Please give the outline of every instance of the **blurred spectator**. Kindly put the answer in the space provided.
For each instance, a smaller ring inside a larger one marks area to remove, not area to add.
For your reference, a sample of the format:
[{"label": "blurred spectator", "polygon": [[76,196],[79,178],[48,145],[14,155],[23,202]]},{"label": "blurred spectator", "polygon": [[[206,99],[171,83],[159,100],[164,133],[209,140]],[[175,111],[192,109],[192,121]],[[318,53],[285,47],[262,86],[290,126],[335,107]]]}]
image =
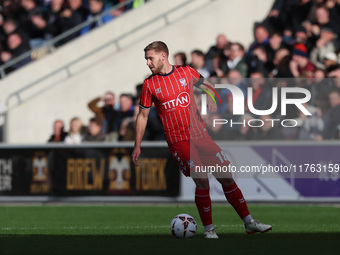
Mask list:
[{"label": "blurred spectator", "polygon": [[83,2],[83,0],[68,0],[68,2],[69,6],[72,11],[77,13],[81,15],[82,20],[85,20],[87,17],[89,13],[89,9],[87,8]]},{"label": "blurred spectator", "polygon": [[123,119],[119,131],[119,136],[118,140],[121,141],[134,141],[135,139],[135,119],[131,117],[126,117],[128,118]]},{"label": "blurred spectator", "polygon": [[8,38],[8,36],[14,33],[18,33],[20,36],[22,40],[22,43],[25,48],[30,49],[29,41],[29,37],[26,32],[21,29],[23,28],[20,28],[18,22],[12,18],[9,18],[5,20],[3,24],[3,28],[4,34],[5,32],[4,38]]},{"label": "blurred spectator", "polygon": [[[2,52],[1,53],[1,60],[5,63],[10,60],[17,57],[26,52],[30,50],[29,45],[23,40],[22,36],[18,33],[13,33],[9,35],[7,39],[7,43],[8,51]],[[18,62],[11,66],[11,70],[15,70],[31,61],[31,58],[29,54],[27,57]]]},{"label": "blurred spectator", "polygon": [[288,27],[294,28],[295,25],[300,23],[306,19],[312,8],[312,4],[313,4],[312,0],[288,0],[290,1],[282,0],[275,0],[275,1],[270,11],[266,20],[271,27],[276,30],[283,31],[285,27],[290,26]]},{"label": "blurred spectator", "polygon": [[37,4],[37,0],[21,0],[21,4],[25,11],[21,16],[20,19],[21,24],[20,25],[23,29],[29,36],[30,40],[30,47],[33,48],[39,47],[41,45],[46,41],[44,37],[46,26],[47,28],[46,16],[41,7]]},{"label": "blurred spectator", "polygon": [[154,104],[150,109],[149,115],[148,118],[147,125],[144,136],[143,140],[149,140],[154,141],[161,140],[165,140],[163,130],[163,125],[155,107],[154,108]]},{"label": "blurred spectator", "polygon": [[[87,19],[88,21],[94,18],[95,16],[100,14],[108,10],[108,9],[104,4],[103,0],[89,0],[90,13],[87,17]],[[99,27],[108,22],[112,20],[111,14],[109,13],[107,13],[107,14],[103,16],[95,22],[83,28],[80,33],[83,34],[85,34],[95,27]]]},{"label": "blurred spectator", "polygon": [[270,71],[272,71],[273,67],[273,64],[268,61],[267,53],[264,47],[260,46],[253,50],[251,58],[248,63],[249,69],[249,73],[258,72],[262,74],[264,76],[262,77],[267,77]]},{"label": "blurred spectator", "polygon": [[[117,116],[117,112],[115,109],[115,97],[114,93],[110,92],[106,92],[104,96],[93,99],[92,101],[88,103],[88,108],[89,106],[90,110],[96,114],[96,117],[100,119],[102,123],[102,132],[105,134],[110,133],[110,132],[113,128],[116,116]],[[102,107],[97,105],[101,102],[105,103]]]},{"label": "blurred spectator", "polygon": [[340,25],[340,1],[338,0],[326,0],[325,6],[329,11],[330,15],[330,19],[334,28],[339,38],[340,34],[340,29],[338,25],[339,23]]},{"label": "blurred spectator", "polygon": [[[227,83],[233,85],[234,85],[241,89],[244,95],[246,95],[247,86],[244,81],[239,71],[235,70],[230,70],[232,71],[229,71],[227,79],[224,79],[220,82],[225,83]],[[222,105],[217,108],[217,114],[221,114],[222,115],[228,112],[229,103],[228,102],[228,96],[231,94],[229,90],[225,89],[217,90],[222,102]]]},{"label": "blurred spectator", "polygon": [[328,52],[326,53],[325,53],[323,61],[324,63],[325,70],[328,74],[329,73],[339,68],[339,60],[337,54],[333,52]]},{"label": "blurred spectator", "polygon": [[273,68],[273,60],[277,51],[283,48],[289,48],[289,47],[283,40],[282,34],[278,32],[272,32],[269,39],[269,43],[268,45],[265,49],[267,53],[268,63],[271,68]]},{"label": "blurred spectator", "polygon": [[[312,84],[311,84],[309,89],[311,93],[311,96],[310,105],[312,105],[316,106],[316,101],[317,96],[326,95],[326,98],[328,94],[329,94],[333,87],[333,84],[332,79],[326,79],[326,74],[325,70],[321,69],[316,69],[316,71],[314,73],[315,77],[313,80]],[[327,99],[326,99],[327,101],[329,100]]]},{"label": "blurred spectator", "polygon": [[175,65],[179,65],[183,66],[187,65],[187,58],[185,53],[183,52],[179,52],[175,54],[174,57],[174,63]]},{"label": "blurred spectator", "polygon": [[253,119],[253,115],[247,113],[243,115],[242,115],[239,121],[240,122],[245,124],[240,125],[239,132],[235,138],[234,140],[252,140],[253,138],[253,128],[248,125],[248,121],[252,120]]},{"label": "blurred spectator", "polygon": [[203,77],[208,78],[210,77],[210,73],[209,72],[205,66],[205,60],[203,52],[199,50],[195,50],[191,52],[191,61],[190,66],[196,69]]},{"label": "blurred spectator", "polygon": [[120,97],[120,107],[118,111],[115,119],[114,124],[110,131],[117,132],[119,131],[121,124],[124,118],[131,117],[133,117],[135,112],[135,108],[133,102],[133,98],[131,94],[121,94]]},{"label": "blurred spectator", "polygon": [[329,10],[327,9],[325,5],[321,4],[322,5],[318,5],[315,11],[315,20],[312,25],[313,27],[311,28],[315,30],[313,31],[317,31],[317,27],[322,28],[320,27],[326,26],[331,28],[337,31],[337,35],[339,31],[339,27],[337,23],[336,24],[336,19],[331,19]]},{"label": "blurred spectator", "polygon": [[329,52],[335,52],[339,45],[335,37],[336,36],[333,31],[331,27],[329,27],[323,26],[322,28],[321,26],[320,36],[316,43],[316,44],[313,50],[311,51],[310,56],[311,61],[319,68],[325,68],[323,61],[324,61],[325,54]]},{"label": "blurred spectator", "polygon": [[290,50],[284,48],[282,49],[280,49],[277,51],[273,60],[273,65],[274,63],[275,67],[269,75],[271,77],[280,78],[278,77],[285,78],[292,78],[293,76],[290,70],[290,68],[289,64],[291,60]]},{"label": "blurred spectator", "polygon": [[62,142],[64,141],[67,134],[64,130],[64,122],[61,120],[56,120],[53,125],[53,133],[49,139],[48,142]]},{"label": "blurred spectator", "polygon": [[256,140],[272,140],[283,139],[283,136],[278,127],[276,126],[275,121],[272,121],[273,118],[274,120],[273,116],[269,115],[263,115],[265,116],[260,116],[260,118],[263,124],[260,128],[254,128],[254,132],[253,139]]},{"label": "blurred spectator", "polygon": [[329,114],[328,119],[325,124],[325,128],[323,134],[323,138],[326,139],[333,139],[337,138],[338,134],[338,130],[337,128],[340,123],[340,90],[339,88],[332,90],[329,96],[329,100],[331,108],[329,111]]},{"label": "blurred spectator", "polygon": [[214,59],[216,59],[218,63],[220,63],[226,61],[226,58],[224,54],[224,50],[230,43],[225,34],[219,34],[216,39],[216,44],[210,47],[208,51],[205,56],[205,58],[206,66],[209,72],[212,73],[215,71]]},{"label": "blurred spectator", "polygon": [[[216,137],[216,139],[225,140],[235,140],[237,137],[240,131],[240,126],[241,128],[242,124],[240,124],[242,116],[233,114],[234,110],[234,103],[233,96],[230,92],[226,97],[227,99],[227,111],[223,114],[223,118],[227,119],[228,123],[225,125],[217,125],[220,126],[218,130],[214,130],[217,126],[214,128],[212,128],[212,135]],[[221,118],[218,116],[213,116],[213,118]],[[211,123],[213,122],[212,120]]]},{"label": "blurred spectator", "polygon": [[[228,129],[230,124],[229,119],[226,119],[231,115],[227,115],[224,113],[223,115],[214,113],[216,114],[209,114],[202,116],[206,125],[207,130],[209,134],[213,140],[218,141],[233,140],[233,134]],[[229,120],[227,124],[219,124],[213,125],[214,119],[223,119],[221,118]]]},{"label": "blurred spectator", "polygon": [[289,27],[286,27],[284,30],[282,36],[283,34],[283,39],[284,43],[288,45],[290,48],[293,47],[296,42],[295,41],[293,29]]},{"label": "blurred spectator", "polygon": [[238,70],[231,70],[228,74],[228,81],[229,83],[238,87],[242,90],[243,94],[246,95],[247,91],[247,86],[241,74]]},{"label": "blurred spectator", "polygon": [[142,93],[143,83],[139,83],[141,84],[137,84],[135,88],[136,90],[136,94],[133,100],[134,102],[135,108],[137,105],[137,110],[139,110],[139,103],[140,97]]},{"label": "blurred spectator", "polygon": [[4,19],[2,28],[4,32],[7,36],[16,31],[19,30],[18,23],[15,19],[11,18],[9,18],[5,20]]},{"label": "blurred spectator", "polygon": [[80,118],[76,117],[74,118],[72,118],[70,122],[70,130],[68,134],[65,138],[65,143],[68,144],[79,144],[83,141],[83,137],[84,138],[82,133],[83,129],[83,126],[81,121]]},{"label": "blurred spectator", "polygon": [[246,66],[244,55],[245,57],[245,51],[243,45],[239,43],[232,43],[230,47],[230,52],[229,57],[227,61],[222,63],[221,68],[221,69],[227,77],[230,70],[235,70],[239,71],[242,76],[242,77],[246,77],[248,69],[247,64]]},{"label": "blurred spectator", "polygon": [[[249,79],[252,90],[252,104],[256,110],[267,110],[271,108],[272,104],[272,91],[270,87],[266,84],[266,80],[261,72],[254,72],[250,74],[250,79]],[[247,99],[245,100],[248,100],[249,95],[247,95]]]},{"label": "blurred spectator", "polygon": [[318,38],[318,36],[308,36],[307,31],[305,27],[301,25],[298,25],[294,32],[295,43],[297,44],[297,43],[305,45],[307,49],[307,52],[311,52],[311,51],[315,45],[316,41]]},{"label": "blurred spectator", "polygon": [[[135,105],[134,110],[134,115],[131,117],[127,117],[123,119],[118,131],[119,135],[118,140],[121,141],[134,141],[135,139],[136,130],[135,129],[135,124],[137,116],[139,112],[139,102],[138,105]],[[106,141],[111,141],[108,139],[106,139]]]},{"label": "blurred spectator", "polygon": [[255,36],[255,40],[249,47],[247,54],[247,56],[249,56],[251,55],[253,50],[258,47],[260,46],[267,47],[269,43],[269,32],[265,25],[260,24],[255,27],[254,36]]},{"label": "blurred spectator", "polygon": [[305,45],[301,44],[296,44],[292,52],[293,54],[292,60],[290,62],[289,67],[290,65],[290,70],[294,77],[309,78],[314,77],[315,66],[307,57],[307,49]]},{"label": "blurred spectator", "polygon": [[65,7],[64,6],[64,0],[51,0],[48,6],[47,7],[46,13],[47,19],[46,17],[47,25],[45,31],[45,38],[47,39],[51,39],[56,36],[60,34],[62,31],[62,27],[61,14],[63,11]]},{"label": "blurred spectator", "polygon": [[[89,13],[89,12],[82,4],[82,0],[68,0],[69,7],[64,9],[60,14],[61,19],[61,31],[62,33],[80,24],[85,21]],[[62,44],[66,43],[77,37],[80,33],[80,31],[77,31],[62,40],[58,46]]]},{"label": "blurred spectator", "polygon": [[329,72],[327,76],[329,77],[340,78],[340,68],[337,69],[333,70],[335,71],[331,71],[330,74]]},{"label": "blurred spectator", "polygon": [[98,118],[95,117],[90,119],[88,127],[88,134],[86,134],[84,138],[84,142],[101,142],[105,140],[105,135],[102,131],[102,121]]},{"label": "blurred spectator", "polygon": [[[289,121],[286,123],[291,123],[292,127],[287,128],[283,127],[281,127],[281,132],[285,140],[294,140],[299,139],[299,136],[304,136],[303,140],[304,139],[314,140],[315,135],[321,134],[322,130],[318,129],[319,127],[320,129],[318,120],[320,119],[320,122],[323,123],[323,121],[321,118],[321,111],[319,111],[320,115],[319,114],[317,119],[312,116],[317,113],[317,108],[308,104],[309,103],[304,103],[303,106],[304,107],[313,115],[311,116],[306,116],[302,111],[298,110],[294,111],[296,112],[296,116],[295,118],[291,117],[292,121],[287,120]],[[306,132],[302,132],[302,128],[306,128],[303,130]],[[322,124],[320,128],[323,128]],[[319,132],[316,131],[319,130]]]},{"label": "blurred spectator", "polygon": [[304,140],[318,140],[318,137],[322,136],[322,134],[324,127],[324,121],[322,117],[322,113],[321,109],[316,109],[316,111],[311,115],[313,116],[307,116],[301,115],[305,117],[305,118],[301,126],[301,128],[299,132],[299,137],[297,138]]}]

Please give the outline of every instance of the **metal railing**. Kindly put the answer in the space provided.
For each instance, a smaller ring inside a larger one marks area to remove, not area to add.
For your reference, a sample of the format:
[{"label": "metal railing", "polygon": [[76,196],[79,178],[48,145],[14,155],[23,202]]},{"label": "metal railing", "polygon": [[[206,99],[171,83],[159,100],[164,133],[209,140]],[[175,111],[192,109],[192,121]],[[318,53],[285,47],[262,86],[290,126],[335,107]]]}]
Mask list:
[{"label": "metal railing", "polygon": [[[68,63],[56,69],[41,77],[30,83],[18,90],[8,95],[5,101],[6,111],[9,109],[9,103],[12,98],[17,98],[19,104],[21,104],[23,101],[20,95],[23,92],[33,87],[43,81],[56,74],[60,72],[65,71],[67,75],[67,77],[71,77],[72,75],[70,68],[75,64],[100,51],[105,48],[113,44],[116,46],[118,52],[122,50],[122,48],[119,42],[125,38],[137,32],[143,28],[147,26],[155,23],[164,18],[165,26],[168,26],[170,23],[168,17],[169,15],[177,10],[182,8],[195,0],[187,0],[181,4],[169,10],[165,13],[159,15],[146,22],[140,24],[134,28],[129,31],[106,43]],[[53,39],[58,41],[68,36],[77,30],[81,29],[84,26],[78,26],[57,38]],[[118,6],[113,9],[119,9],[121,5]],[[127,1],[126,4],[133,1]],[[86,25],[91,23],[85,22]]]},{"label": "metal railing", "polygon": [[[9,106],[10,100],[13,98],[17,98],[17,105],[19,105],[25,101],[21,96],[22,92],[26,91],[51,77],[52,76],[60,72],[66,72],[67,78],[72,76],[70,69],[73,65],[90,56],[113,44],[115,45],[118,52],[125,48],[120,45],[120,41],[129,36],[140,31],[144,27],[151,25],[160,21],[160,20],[164,20],[164,26],[167,26],[176,21],[170,22],[169,20],[169,16],[176,11],[181,9],[194,1],[195,0],[186,0],[186,1],[168,10],[164,13],[160,14],[148,21],[139,24],[135,27],[123,34],[113,39],[91,51],[87,52],[87,53],[68,63],[51,71],[45,75],[22,87],[14,92],[10,93],[7,97],[5,101],[5,111],[0,113],[0,117],[3,117],[4,122],[3,129],[3,138],[5,143],[7,140],[7,117],[8,113],[12,107]],[[92,19],[85,22],[56,37],[50,41],[44,44],[49,48],[50,52],[56,51],[54,45],[58,42],[78,31],[92,23],[96,22],[109,13],[133,2],[133,0],[128,0],[125,2],[117,5],[97,16]],[[0,66],[0,76],[4,70],[4,69],[20,61],[29,55],[23,55],[14,60],[14,59],[4,65]],[[196,11],[195,10],[189,9],[188,12]],[[25,54],[30,54],[33,52],[31,51]],[[211,0],[208,2],[212,2],[215,0]],[[129,45],[125,46],[128,47]]]}]

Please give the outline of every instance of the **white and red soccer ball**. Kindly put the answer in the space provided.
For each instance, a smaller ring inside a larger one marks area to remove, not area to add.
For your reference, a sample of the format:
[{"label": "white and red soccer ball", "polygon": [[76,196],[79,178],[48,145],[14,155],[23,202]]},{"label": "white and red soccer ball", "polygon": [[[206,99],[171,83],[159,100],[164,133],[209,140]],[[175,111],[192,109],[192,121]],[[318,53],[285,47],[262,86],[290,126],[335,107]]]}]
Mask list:
[{"label": "white and red soccer ball", "polygon": [[197,224],[194,218],[191,216],[187,214],[178,214],[180,215],[175,216],[171,222],[170,227],[172,234],[177,238],[190,238],[194,236],[197,230]]}]

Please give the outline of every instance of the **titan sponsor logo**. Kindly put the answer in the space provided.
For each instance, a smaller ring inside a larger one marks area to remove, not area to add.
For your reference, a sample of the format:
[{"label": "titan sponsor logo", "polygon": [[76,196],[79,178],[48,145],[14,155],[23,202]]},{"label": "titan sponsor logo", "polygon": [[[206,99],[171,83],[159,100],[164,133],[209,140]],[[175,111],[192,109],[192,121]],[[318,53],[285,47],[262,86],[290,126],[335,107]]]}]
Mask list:
[{"label": "titan sponsor logo", "polygon": [[190,97],[189,93],[185,92],[183,92],[179,94],[176,99],[173,99],[169,101],[163,103],[164,108],[169,111],[175,109],[175,107],[179,106],[185,108],[183,107],[188,107],[190,103]]},{"label": "titan sponsor logo", "polygon": [[[311,93],[307,89],[294,87],[289,87],[285,88],[281,88],[280,92],[281,100],[281,115],[286,117],[287,111],[287,105],[295,105],[304,115],[308,116],[312,115],[303,104],[308,102],[311,98]],[[231,93],[233,97],[233,115],[245,115],[245,99],[243,93],[241,89],[234,85],[226,84],[216,84],[214,88],[221,89],[228,89]],[[248,87],[247,94],[247,99],[246,101],[249,112],[255,115],[262,116],[266,116],[271,114],[275,112],[278,106],[278,88],[272,88],[272,104],[270,108],[266,110],[259,110],[254,108],[253,103],[253,89]],[[239,122],[234,122],[234,124],[241,125],[245,126],[247,124],[251,127],[259,127],[263,126],[266,121],[270,121],[273,127],[275,121],[279,121],[278,119],[251,119],[251,120]],[[280,122],[282,126],[287,127],[294,127],[298,124],[296,120],[292,119],[284,119],[280,121]],[[202,94],[201,107],[201,114],[203,115],[207,114],[207,99],[206,94]],[[232,128],[233,122],[226,119],[213,119],[213,126],[219,125],[223,125],[229,123]],[[287,98],[287,94],[291,93],[305,95],[301,98]],[[257,125],[254,124],[257,122]]]}]

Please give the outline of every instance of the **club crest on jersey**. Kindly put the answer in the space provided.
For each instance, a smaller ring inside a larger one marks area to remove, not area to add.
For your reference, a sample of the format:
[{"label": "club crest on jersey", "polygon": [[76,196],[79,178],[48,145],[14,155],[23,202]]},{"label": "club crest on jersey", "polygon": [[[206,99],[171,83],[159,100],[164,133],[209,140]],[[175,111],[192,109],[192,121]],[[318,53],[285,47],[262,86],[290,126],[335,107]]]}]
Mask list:
[{"label": "club crest on jersey", "polygon": [[181,78],[180,80],[179,78],[179,81],[182,87],[183,86],[187,86],[187,84],[185,78]]},{"label": "club crest on jersey", "polygon": [[183,108],[186,107],[188,107],[190,103],[190,97],[189,93],[185,92],[183,92],[179,94],[176,99],[173,99],[169,101],[165,102],[162,104],[167,111],[171,111],[176,109],[175,108],[179,106]]},{"label": "club crest on jersey", "polygon": [[156,88],[155,90],[156,94],[161,93],[161,88]]}]

